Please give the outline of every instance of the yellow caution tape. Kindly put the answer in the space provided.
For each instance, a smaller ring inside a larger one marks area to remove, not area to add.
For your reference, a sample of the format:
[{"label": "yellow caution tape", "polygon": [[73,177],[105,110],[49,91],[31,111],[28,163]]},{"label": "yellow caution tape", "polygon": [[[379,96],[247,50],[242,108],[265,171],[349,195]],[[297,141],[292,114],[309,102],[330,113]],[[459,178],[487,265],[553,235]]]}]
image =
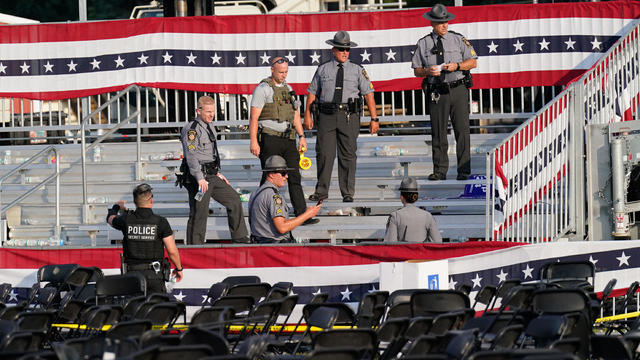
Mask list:
[{"label": "yellow caution tape", "polygon": [[599,323],[611,321],[633,318],[640,316],[640,311],[636,311],[636,312],[627,313],[610,316],[599,318],[595,320],[595,323]]}]

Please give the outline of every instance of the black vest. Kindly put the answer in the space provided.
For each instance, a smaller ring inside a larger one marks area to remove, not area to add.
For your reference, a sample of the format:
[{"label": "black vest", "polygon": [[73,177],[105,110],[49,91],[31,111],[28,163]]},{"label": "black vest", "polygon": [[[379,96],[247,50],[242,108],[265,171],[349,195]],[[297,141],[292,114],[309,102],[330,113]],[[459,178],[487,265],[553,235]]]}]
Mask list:
[{"label": "black vest", "polygon": [[151,209],[141,208],[134,211],[127,211],[123,216],[123,220],[125,224],[123,243],[123,250],[125,261],[130,264],[145,263],[162,260],[164,256],[164,244],[162,239],[159,234],[161,222],[161,217],[154,214]]}]

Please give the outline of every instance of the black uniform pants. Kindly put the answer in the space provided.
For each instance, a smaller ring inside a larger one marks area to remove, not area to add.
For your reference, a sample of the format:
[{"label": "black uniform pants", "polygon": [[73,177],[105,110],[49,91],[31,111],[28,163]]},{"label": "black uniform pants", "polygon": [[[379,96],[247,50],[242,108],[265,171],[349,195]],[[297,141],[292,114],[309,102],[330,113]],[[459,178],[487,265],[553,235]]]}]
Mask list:
[{"label": "black uniform pants", "polygon": [[[294,210],[295,216],[299,216],[306,211],[306,203],[303,190],[301,184],[301,175],[299,169],[299,164],[300,156],[296,146],[296,141],[292,139],[275,136],[262,133],[259,140],[260,152],[260,157],[261,167],[264,168],[266,160],[273,155],[279,155],[284,158],[288,167],[295,170],[288,170],[288,186],[289,194]],[[261,185],[265,182],[267,173],[263,172],[260,184]]]},{"label": "black uniform pants", "polygon": [[449,165],[448,152],[447,125],[449,117],[451,117],[456,142],[457,170],[457,174],[470,175],[470,138],[469,115],[468,92],[467,87],[460,85],[451,89],[448,94],[441,94],[438,102],[430,102],[430,111],[432,134],[432,153],[434,165],[434,173],[446,175]]},{"label": "black uniform pants", "polygon": [[350,114],[341,110],[331,114],[319,113],[317,124],[316,159],[317,161],[317,177],[318,179],[315,192],[318,196],[323,196],[328,195],[330,184],[333,165],[336,155],[336,147],[338,154],[338,173],[340,190],[343,197],[348,195],[353,197],[355,192],[355,183],[357,140],[360,128],[360,119],[358,114]]},{"label": "black uniform pants", "polygon": [[207,175],[205,179],[209,182],[208,189],[201,201],[196,201],[194,197],[198,191],[198,183],[194,181],[185,185],[189,196],[189,218],[187,224],[186,242],[193,245],[204,244],[206,239],[206,225],[209,212],[209,205],[211,197],[227,209],[228,224],[232,239],[237,240],[242,240],[248,238],[248,233],[244,219],[242,203],[238,194],[233,188],[216,175]]}]

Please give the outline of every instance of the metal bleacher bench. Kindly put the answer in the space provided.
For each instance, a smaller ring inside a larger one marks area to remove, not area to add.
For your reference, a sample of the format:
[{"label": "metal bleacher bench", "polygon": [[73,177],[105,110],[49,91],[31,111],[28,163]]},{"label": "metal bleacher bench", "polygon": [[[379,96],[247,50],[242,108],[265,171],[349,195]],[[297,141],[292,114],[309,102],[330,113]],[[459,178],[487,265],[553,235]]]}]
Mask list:
[{"label": "metal bleacher bench", "polygon": [[[414,162],[431,162],[431,156],[390,156],[370,157],[359,157],[357,162],[361,164],[392,163],[399,163],[404,169],[404,174],[409,174],[409,165]],[[225,159],[221,160],[221,165],[222,169],[228,166],[241,166],[248,171],[255,169],[260,169],[260,161],[256,158],[240,158],[236,159]],[[161,160],[161,165],[172,171],[174,171],[179,168],[182,160]]]}]

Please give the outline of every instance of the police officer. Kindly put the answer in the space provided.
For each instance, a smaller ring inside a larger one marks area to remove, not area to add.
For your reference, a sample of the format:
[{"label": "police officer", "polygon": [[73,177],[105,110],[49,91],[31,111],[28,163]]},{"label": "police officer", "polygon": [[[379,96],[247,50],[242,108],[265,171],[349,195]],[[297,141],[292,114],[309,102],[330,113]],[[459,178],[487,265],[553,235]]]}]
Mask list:
[{"label": "police officer", "polygon": [[278,190],[286,184],[288,175],[292,169],[287,167],[287,163],[285,159],[278,155],[272,155],[266,160],[262,171],[266,173],[266,180],[251,196],[249,203],[249,216],[252,238],[253,242],[263,243],[292,242],[291,231],[298,226],[302,225],[307,220],[316,216],[321,206],[321,202],[313,206],[309,206],[306,211],[294,218],[288,219],[288,207]]},{"label": "police officer", "polygon": [[399,189],[401,193],[400,197],[403,207],[391,213],[388,219],[384,241],[391,242],[399,241],[406,242],[436,242],[441,243],[442,239],[438,229],[437,223],[430,213],[415,206],[418,196],[418,186],[416,180],[411,177],[406,177],[402,181]]},{"label": "police officer", "polygon": [[[228,224],[233,242],[249,243],[248,233],[244,220],[242,204],[239,196],[220,171],[220,159],[217,147],[215,128],[212,123],[215,113],[215,103],[212,97],[203,96],[198,99],[197,116],[195,120],[185,125],[182,130],[181,137],[183,152],[188,168],[189,176],[187,176],[185,186],[189,195],[189,205],[190,209],[186,237],[187,244],[205,244],[206,224],[209,212],[210,197],[227,208]],[[199,191],[203,193],[200,201],[195,198]]]},{"label": "police officer", "polygon": [[313,120],[311,116],[312,103],[317,102],[317,139],[316,146],[317,172],[317,183],[314,194],[310,195],[309,199],[315,201],[328,197],[331,175],[337,147],[338,151],[338,171],[340,191],[344,202],[352,202],[355,191],[355,180],[357,139],[360,128],[360,114],[362,110],[362,104],[360,96],[364,96],[371,115],[370,125],[369,129],[371,134],[377,133],[379,126],[373,92],[373,86],[366,71],[362,66],[349,61],[350,49],[358,45],[351,41],[349,34],[345,31],[339,31],[326,43],[332,46],[332,60],[321,64],[316,71],[308,89],[308,94],[305,111],[305,125],[309,130],[313,128]]},{"label": "police officer", "polygon": [[[282,57],[275,57],[271,63],[271,76],[261,81],[252,94],[249,129],[250,137],[250,152],[259,158],[263,168],[266,160],[270,155],[281,155],[287,162],[287,166],[292,169],[288,175],[288,185],[290,198],[293,205],[295,215],[298,216],[306,211],[306,204],[301,183],[301,175],[299,169],[300,151],[306,151],[307,145],[299,113],[299,103],[292,89],[286,82],[289,67],[287,59]],[[309,218],[303,225],[318,223],[318,218]],[[263,172],[260,184],[264,183],[266,179],[266,172]],[[299,140],[296,148],[296,134]]]},{"label": "police officer", "polygon": [[[164,249],[166,248],[169,259],[174,265],[173,274],[178,282],[183,279],[183,271],[178,250],[176,246],[172,230],[166,218],[154,214],[152,210],[153,200],[152,187],[144,183],[137,186],[133,191],[133,197],[136,207],[136,211],[127,211],[124,201],[119,201],[108,211],[107,222],[114,228],[123,232],[123,255],[127,272],[140,272],[147,279],[147,293],[166,291],[163,272],[169,270],[164,268]],[[125,212],[118,216],[120,210]]]},{"label": "police officer", "polygon": [[460,34],[448,30],[448,21],[454,19],[454,15],[448,12],[445,6],[437,3],[431,10],[423,15],[429,21],[433,29],[431,33],[419,40],[412,59],[412,66],[415,76],[424,77],[423,86],[429,103],[432,133],[432,150],[434,166],[434,172],[428,176],[428,180],[445,180],[448,169],[448,160],[447,123],[450,116],[452,122],[456,141],[457,169],[457,180],[467,180],[470,173],[470,149],[468,87],[470,87],[470,75],[465,79],[463,72],[467,72],[477,66],[477,56],[471,44]]}]

